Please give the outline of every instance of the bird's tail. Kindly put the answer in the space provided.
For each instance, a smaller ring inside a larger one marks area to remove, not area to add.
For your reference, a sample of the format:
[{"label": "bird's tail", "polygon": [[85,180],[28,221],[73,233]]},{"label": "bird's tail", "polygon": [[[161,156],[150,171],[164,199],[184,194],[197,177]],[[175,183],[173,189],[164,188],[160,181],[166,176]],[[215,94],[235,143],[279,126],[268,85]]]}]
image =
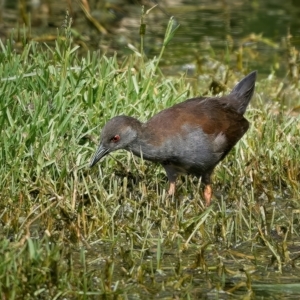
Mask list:
[{"label": "bird's tail", "polygon": [[239,114],[244,114],[249,103],[253,95],[255,87],[255,83],[257,74],[257,71],[253,71],[241,80],[233,89],[230,94],[230,95],[234,96],[235,100],[235,101],[231,103]]}]

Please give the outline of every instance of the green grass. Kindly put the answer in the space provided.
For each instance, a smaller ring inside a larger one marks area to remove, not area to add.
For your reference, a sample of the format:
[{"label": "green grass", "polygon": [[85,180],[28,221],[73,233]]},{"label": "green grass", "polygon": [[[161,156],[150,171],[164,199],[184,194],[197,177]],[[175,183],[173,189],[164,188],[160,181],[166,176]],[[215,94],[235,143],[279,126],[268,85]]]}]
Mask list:
[{"label": "green grass", "polygon": [[[299,281],[300,225],[299,221],[300,169],[300,123],[298,113],[300,85],[285,78],[285,86],[281,86],[281,80],[272,77],[258,80],[255,96],[246,114],[252,125],[247,133],[215,171],[213,181],[215,196],[211,207],[205,210],[198,180],[183,176],[178,183],[178,193],[174,200],[166,197],[167,181],[162,168],[121,151],[107,157],[92,170],[87,167],[97,145],[98,135],[105,122],[115,115],[124,114],[145,120],[161,110],[195,95],[206,94],[212,79],[228,78],[226,93],[243,74],[234,72],[221,64],[203,70],[210,76],[165,78],[158,69],[159,59],[146,59],[135,53],[121,61],[92,52],[79,58],[67,30],[65,37],[59,36],[54,49],[34,42],[27,43],[19,54],[14,51],[12,42],[1,44],[0,63],[0,126],[1,130],[0,151],[0,237],[0,294],[2,299],[144,299],[177,297],[191,299],[211,294],[214,299],[223,293],[243,298],[258,293],[266,283],[270,292],[275,282],[283,286]],[[167,31],[165,46],[173,33]],[[293,294],[300,294],[293,286]]]}]

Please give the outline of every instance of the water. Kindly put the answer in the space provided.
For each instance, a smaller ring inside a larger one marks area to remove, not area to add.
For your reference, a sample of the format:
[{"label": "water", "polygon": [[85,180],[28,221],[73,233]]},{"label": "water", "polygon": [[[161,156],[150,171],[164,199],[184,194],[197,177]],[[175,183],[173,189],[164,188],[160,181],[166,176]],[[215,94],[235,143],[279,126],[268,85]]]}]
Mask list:
[{"label": "water", "polygon": [[[267,0],[263,1],[251,0],[246,1],[234,0],[221,1],[199,0],[172,0],[156,1],[152,0],[145,3],[145,12],[156,4],[159,4],[143,17],[147,27],[146,31],[144,51],[149,58],[157,56],[160,50],[168,20],[172,15],[180,26],[163,57],[164,71],[169,74],[176,75],[180,72],[189,70],[193,75],[212,58],[228,65],[232,68],[238,70],[247,70],[258,69],[260,76],[268,76],[272,71],[283,77],[288,71],[287,35],[291,36],[290,40],[293,46],[300,48],[300,1],[294,0]],[[141,6],[139,1],[112,1],[104,3],[97,1],[89,1],[92,16],[108,30],[106,35],[99,33],[91,23],[87,21],[78,3],[72,2],[71,6],[67,6],[66,2],[58,1],[34,1],[31,7],[32,33],[33,37],[44,35],[56,35],[57,30],[63,23],[67,8],[74,19],[73,27],[82,37],[74,40],[91,49],[99,49],[111,56],[116,50],[119,55],[131,53],[129,43],[140,50],[140,39],[139,30],[141,15]],[[3,22],[8,32],[12,25],[16,27],[17,21],[22,25],[22,18],[17,19],[17,14],[12,1],[6,1],[2,15]]]}]

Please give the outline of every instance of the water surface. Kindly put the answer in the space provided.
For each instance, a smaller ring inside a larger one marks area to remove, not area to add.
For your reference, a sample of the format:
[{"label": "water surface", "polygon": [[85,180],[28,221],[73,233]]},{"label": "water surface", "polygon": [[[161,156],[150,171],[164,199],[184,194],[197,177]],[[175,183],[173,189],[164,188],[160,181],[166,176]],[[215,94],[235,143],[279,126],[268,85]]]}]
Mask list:
[{"label": "water surface", "polygon": [[[57,28],[61,27],[64,21],[67,8],[73,19],[73,28],[80,36],[74,38],[84,49],[99,49],[103,53],[112,55],[116,52],[121,56],[132,52],[129,45],[133,45],[140,51],[140,37],[139,32],[141,20],[141,4],[144,4],[145,12],[156,5],[149,13],[144,15],[144,21],[146,28],[144,51],[149,58],[158,55],[161,48],[165,31],[169,18],[173,15],[176,24],[181,24],[163,57],[163,64],[167,73],[175,75],[179,72],[188,70],[193,74],[201,72],[201,66],[207,64],[208,57],[227,64],[233,69],[246,71],[258,68],[260,76],[268,76],[272,71],[283,77],[287,73],[289,65],[287,42],[287,37],[290,37],[290,41],[296,48],[300,46],[300,2],[295,0],[267,0],[263,1],[247,0],[243,1],[237,0],[220,1],[198,0],[131,1],[111,0],[109,1],[89,1],[91,14],[103,27],[107,33],[100,32],[86,19],[78,2],[72,1],[70,5],[63,1],[32,1],[32,5],[27,7],[27,11],[31,11],[31,19],[32,25],[31,34],[33,38],[43,41],[42,34],[46,41],[50,39],[45,36],[52,34],[56,36]],[[22,23],[24,19],[17,12],[17,5],[12,1],[6,1],[2,14],[2,33]]]}]

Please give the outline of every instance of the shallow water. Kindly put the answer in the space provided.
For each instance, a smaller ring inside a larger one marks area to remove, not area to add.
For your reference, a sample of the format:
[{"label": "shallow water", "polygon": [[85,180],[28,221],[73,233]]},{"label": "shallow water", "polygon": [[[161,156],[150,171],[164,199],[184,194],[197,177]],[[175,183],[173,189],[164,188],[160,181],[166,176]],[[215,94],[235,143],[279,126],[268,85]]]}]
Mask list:
[{"label": "shallow water", "polygon": [[[192,0],[166,0],[162,1],[149,1],[145,3],[145,12],[156,4],[158,5],[143,17],[146,27],[144,50],[148,57],[153,57],[159,53],[168,20],[172,15],[175,19],[175,24],[181,24],[163,57],[164,72],[175,75],[179,72],[189,72],[193,75],[198,72],[202,65],[207,64],[207,57],[213,57],[215,60],[228,63],[233,69],[258,69],[260,76],[267,76],[273,71],[282,77],[286,74],[288,67],[287,35],[290,31],[292,45],[300,48],[300,2],[295,0],[281,1],[282,0],[250,1],[230,0],[226,1]],[[96,1],[89,1],[91,15],[107,30],[107,34],[100,33],[86,19],[78,3],[73,1],[71,7],[62,1],[33,1],[34,5],[28,6],[28,12],[31,6],[32,37],[55,34],[64,22],[66,8],[70,10],[70,14],[73,18],[73,27],[81,37],[80,43],[82,48],[99,49],[109,55],[117,51],[119,55],[131,53],[129,43],[140,50],[140,37],[139,33],[141,14],[141,6],[139,1],[116,1],[108,1],[103,5]],[[2,36],[18,24],[22,24],[23,20],[18,16],[15,1],[6,1],[2,14]]]},{"label": "shallow water", "polygon": [[[109,263],[114,263],[113,284],[119,283],[120,290],[125,290],[124,294],[130,299],[169,299],[173,297],[197,299],[246,299],[293,299],[299,299],[300,293],[298,264],[294,265],[285,264],[281,275],[278,271],[276,265],[271,263],[270,251],[257,241],[241,243],[238,247],[227,248],[221,243],[214,243],[208,246],[203,255],[203,262],[198,262],[200,246],[193,246],[183,251],[166,245],[162,245],[162,257],[159,270],[157,266],[157,253],[155,245],[146,250],[136,246],[132,249],[125,237],[120,237],[118,243],[95,243],[87,253],[88,272],[93,274],[93,278],[103,279]],[[291,258],[299,255],[300,247],[300,239],[288,243]],[[155,236],[155,229],[151,232]]]}]

